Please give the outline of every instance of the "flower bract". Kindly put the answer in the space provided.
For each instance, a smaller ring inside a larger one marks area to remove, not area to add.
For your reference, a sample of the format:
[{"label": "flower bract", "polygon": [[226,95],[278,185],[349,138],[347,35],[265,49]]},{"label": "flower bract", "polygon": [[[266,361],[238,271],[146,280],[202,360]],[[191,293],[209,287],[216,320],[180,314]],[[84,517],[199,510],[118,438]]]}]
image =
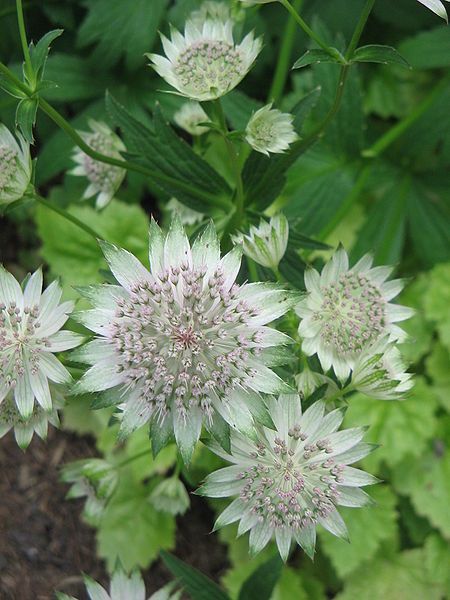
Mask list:
[{"label": "flower bract", "polygon": [[[422,4],[430,10],[448,22],[448,17],[445,6],[440,0],[417,0]],[[446,0],[447,2],[450,0]]]},{"label": "flower bract", "polygon": [[22,198],[24,195],[30,183],[32,174],[32,166],[29,145],[21,135],[17,133],[17,139],[13,136],[6,126],[0,123],[0,206],[9,204]]}]

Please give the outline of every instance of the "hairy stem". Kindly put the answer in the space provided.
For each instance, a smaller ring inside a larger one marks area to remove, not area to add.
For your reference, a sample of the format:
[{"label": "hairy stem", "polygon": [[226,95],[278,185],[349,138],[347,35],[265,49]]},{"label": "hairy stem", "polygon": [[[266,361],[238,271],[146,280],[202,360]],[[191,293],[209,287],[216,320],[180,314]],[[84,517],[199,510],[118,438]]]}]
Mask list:
[{"label": "hairy stem", "polygon": [[69,221],[76,226],[81,229],[97,241],[104,238],[99,235],[90,227],[74,216],[64,209],[56,205],[42,197],[34,193],[33,197],[38,203],[58,214],[62,217]]}]

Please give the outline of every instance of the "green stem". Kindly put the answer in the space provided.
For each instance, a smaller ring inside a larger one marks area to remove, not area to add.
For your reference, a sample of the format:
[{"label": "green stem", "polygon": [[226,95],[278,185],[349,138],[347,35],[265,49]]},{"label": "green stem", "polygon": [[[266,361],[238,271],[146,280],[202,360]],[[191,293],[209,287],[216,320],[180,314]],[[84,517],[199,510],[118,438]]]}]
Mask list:
[{"label": "green stem", "polygon": [[[190,185],[190,184],[174,178],[158,171],[154,171],[139,164],[121,159],[118,159],[104,155],[92,149],[82,138],[66,119],[45,100],[39,96],[39,108],[62,129],[74,142],[83,152],[95,160],[137,173],[153,179],[158,182],[170,184],[191,195],[197,196],[208,204],[217,206],[227,211],[231,208],[228,202]],[[7,66],[0,62],[0,73],[3,73],[25,96],[32,97],[34,93],[14,75]]]},{"label": "green stem", "polygon": [[19,31],[23,53],[25,61],[25,70],[27,74],[27,78],[28,82],[33,83],[33,87],[35,85],[33,69],[27,39],[25,26],[23,12],[22,0],[16,0],[16,7],[18,23]]},{"label": "green stem", "polygon": [[376,0],[367,0],[359,19],[348,47],[345,56],[346,60],[350,60],[359,43],[361,37],[368,19],[373,8]]},{"label": "green stem", "polygon": [[[279,102],[282,96],[285,87],[288,74],[290,67],[290,63],[295,36],[296,28],[296,20],[290,15],[287,19],[285,30],[283,34],[281,47],[274,76],[268,97],[268,101],[273,101],[275,104]],[[303,0],[295,0],[293,4],[293,9],[298,12],[303,4]]]},{"label": "green stem", "polygon": [[255,262],[250,258],[246,256],[246,261],[249,274],[249,278],[251,282],[258,282],[259,280],[257,269]]},{"label": "green stem", "polygon": [[303,30],[313,41],[330,55],[336,58],[336,51],[329,47],[308,25],[299,14],[288,0],[279,0],[281,3],[288,11],[297,23]]},{"label": "green stem", "polygon": [[363,150],[362,155],[367,158],[373,158],[379,156],[411,127],[432,105],[444,89],[449,85],[450,79],[450,74],[448,74],[433,88],[428,96],[407,116],[390,129],[383,135],[369,148]]},{"label": "green stem", "polygon": [[350,384],[340,389],[329,397],[325,397],[324,400],[328,403],[334,402],[334,401],[344,397],[347,394],[354,389],[352,384],[350,382]]},{"label": "green stem", "polygon": [[36,201],[40,204],[51,210],[72,223],[81,229],[86,233],[92,237],[97,241],[104,238],[97,234],[94,230],[74,216],[64,209],[56,205],[42,197],[36,194],[32,195]]},{"label": "green stem", "polygon": [[118,463],[117,462],[116,468],[121,468],[140,458],[147,455],[152,454],[152,450],[151,449],[147,449],[145,450],[140,452],[125,459]]}]

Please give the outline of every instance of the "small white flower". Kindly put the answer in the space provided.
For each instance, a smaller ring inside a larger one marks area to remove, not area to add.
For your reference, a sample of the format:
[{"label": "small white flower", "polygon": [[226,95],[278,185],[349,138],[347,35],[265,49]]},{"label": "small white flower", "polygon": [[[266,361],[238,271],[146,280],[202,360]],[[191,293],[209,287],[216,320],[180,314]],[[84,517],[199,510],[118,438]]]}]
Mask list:
[{"label": "small white flower", "polygon": [[232,236],[232,241],[236,244],[242,244],[244,253],[262,266],[273,269],[277,269],[280,261],[284,256],[287,246],[289,234],[289,225],[287,219],[283,214],[280,213],[270,219],[270,222],[261,219],[259,226],[251,226],[247,235],[241,234]]},{"label": "small white flower", "polygon": [[297,140],[298,136],[293,125],[293,115],[287,113],[283,113],[276,109],[272,109],[272,104],[268,104],[254,113],[247,124],[246,131],[246,140],[253,149],[264,154],[269,155],[269,153],[281,153],[287,150],[290,144]]},{"label": "small white flower", "polygon": [[[146,595],[145,584],[138,570],[134,571],[128,576],[123,569],[119,566],[115,570],[112,576],[109,593],[98,583],[89,576],[84,576],[84,580],[90,600],[146,600]],[[173,593],[176,583],[170,583],[151,595],[147,600],[179,600],[181,597],[181,591]],[[58,600],[77,600],[74,598],[62,593],[56,592]]]},{"label": "small white flower", "polygon": [[178,477],[174,476],[164,480],[156,486],[149,498],[152,505],[159,511],[167,512],[173,515],[184,514],[190,505],[190,499],[185,487]]},{"label": "small white flower", "polygon": [[190,208],[184,204],[180,202],[175,198],[171,198],[167,204],[166,207],[172,215],[172,218],[176,214],[178,214],[182,224],[187,226],[194,225],[201,222],[205,217],[205,215],[195,210]]},{"label": "small white flower", "polygon": [[194,136],[199,136],[208,132],[208,128],[198,124],[210,121],[208,117],[198,102],[190,101],[186,101],[182,106],[174,115],[174,121],[178,126]]},{"label": "small white flower", "polygon": [[60,331],[73,309],[73,302],[60,303],[62,291],[58,283],[54,282],[42,293],[43,276],[40,269],[31,276],[25,285],[23,290],[15,278],[0,265],[0,403],[11,391],[21,416],[25,419],[29,419],[33,413],[35,400],[46,411],[52,411],[52,400],[48,380],[58,383],[68,383],[71,379],[69,372],[55,357],[53,353],[68,350],[80,344],[83,339],[81,335],[68,331]]},{"label": "small white flower", "polygon": [[240,44],[235,44],[232,31],[233,25],[232,20],[225,23],[219,21],[207,20],[201,25],[196,25],[191,20],[186,23],[184,36],[172,28],[171,40],[161,35],[162,42],[167,58],[156,54],[148,54],[154,70],[183,96],[194,100],[203,101],[216,99],[226,94],[238,85],[245,76],[253,64],[262,47],[262,42],[260,38],[255,39],[253,32],[249,33]]},{"label": "small white flower", "polygon": [[[86,177],[89,183],[83,197],[87,199],[97,195],[96,205],[100,210],[110,203],[123,181],[126,174],[126,170],[93,159],[81,150],[76,148],[73,155],[73,159],[78,165],[69,172],[74,175]],[[104,123],[89,119],[90,132],[79,132],[85,142],[94,150],[111,158],[122,159],[121,152],[127,151],[121,139]]]},{"label": "small white flower", "polygon": [[0,123],[0,206],[9,204],[22,198],[30,183],[32,172],[32,166],[29,145],[21,135],[17,133],[17,140],[4,125]]},{"label": "small white flower", "polygon": [[[434,13],[442,18],[448,22],[448,17],[445,6],[440,0],[417,0],[422,4]],[[449,2],[450,0],[445,0]]]},{"label": "small white flower", "polygon": [[392,267],[383,266],[372,268],[372,258],[367,254],[350,269],[347,253],[343,249],[339,249],[323,269],[321,275],[314,269],[310,269],[305,272],[305,283],[308,294],[295,309],[301,320],[298,333],[303,338],[302,348],[306,355],[317,354],[325,373],[332,367],[339,379],[346,380],[361,353],[382,337],[388,335],[391,341],[404,339],[405,333],[395,323],[409,318],[413,313],[413,309],[389,303],[400,293],[404,285],[401,280],[386,281],[392,271]]},{"label": "small white flower", "polygon": [[316,402],[302,414],[300,400],[297,394],[268,399],[270,413],[276,430],[260,426],[255,440],[234,431],[231,437],[231,452],[227,453],[215,442],[207,442],[212,451],[234,465],[209,474],[198,492],[214,498],[237,497],[218,518],[214,529],[239,521],[238,536],[250,530],[249,544],[252,553],[258,553],[274,536],[283,561],[287,560],[292,540],[296,541],[311,558],[314,553],[317,524],[321,525],[336,536],[347,538],[347,530],[336,506],[358,507],[371,503],[371,498],[359,488],[376,483],[377,479],[363,471],[348,466],[364,457],[374,449],[372,445],[361,442],[366,428],[357,428],[338,431],[344,416],[344,409],[339,408],[325,415],[325,402]]},{"label": "small white flower", "polygon": [[179,218],[175,217],[166,236],[153,220],[150,229],[150,272],[129,252],[102,241],[103,251],[112,271],[120,286],[108,285],[93,286],[81,291],[96,307],[77,316],[80,321],[99,336],[76,353],[81,361],[93,365],[76,385],[77,392],[109,390],[122,412],[121,433],[125,435],[150,421],[152,425],[152,435],[169,436],[173,432],[184,459],[188,463],[204,423],[212,431],[223,431],[223,419],[234,426],[251,429],[253,425],[251,411],[261,411],[262,402],[257,392],[269,393],[290,389],[269,367],[273,358],[265,349],[292,342],[288,336],[266,325],[285,314],[295,302],[296,294],[267,283],[235,284],[241,261],[241,250],[238,246],[221,259],[218,238],[212,223],[191,247]]},{"label": "small white flower", "polygon": [[406,372],[405,367],[399,350],[385,339],[382,339],[373,346],[369,348],[359,356],[355,364],[352,376],[352,387],[358,391],[376,399],[395,400],[399,400],[413,387],[412,374]]},{"label": "small white flower", "polygon": [[50,411],[46,411],[39,405],[34,406],[32,414],[27,418],[22,417],[17,408],[12,392],[9,393],[0,405],[0,438],[7,434],[13,428],[16,441],[19,447],[24,450],[28,447],[35,433],[44,441],[47,436],[49,423],[55,427],[59,427],[59,422],[58,409],[61,409],[64,403],[62,395],[53,387],[52,390],[52,401],[53,407]]}]

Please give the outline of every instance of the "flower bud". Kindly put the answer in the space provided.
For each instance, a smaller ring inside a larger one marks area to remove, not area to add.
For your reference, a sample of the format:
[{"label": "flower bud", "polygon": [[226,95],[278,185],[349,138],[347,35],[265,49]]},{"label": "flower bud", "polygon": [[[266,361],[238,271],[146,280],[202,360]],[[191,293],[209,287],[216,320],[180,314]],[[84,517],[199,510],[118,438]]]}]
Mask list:
[{"label": "flower bud", "polygon": [[285,253],[287,245],[289,233],[289,227],[287,219],[283,214],[280,213],[271,218],[269,223],[262,219],[258,227],[251,226],[248,235],[239,234],[232,237],[233,242],[242,244],[244,253],[256,262],[264,267],[273,269],[277,269],[280,261]]},{"label": "flower bud", "polygon": [[295,376],[296,386],[301,398],[308,398],[319,388],[324,385],[327,385],[326,391],[324,397],[334,394],[338,389],[338,387],[332,379],[318,372],[311,371],[308,366],[305,366],[304,370],[299,374]]},{"label": "flower bud", "polygon": [[299,138],[295,130],[293,124],[293,116],[288,113],[283,113],[276,109],[272,109],[272,104],[268,104],[254,113],[250,119],[246,128],[246,139],[249,144],[254,150],[267,155],[270,153],[282,153],[290,147],[288,146]]},{"label": "flower bud", "polygon": [[198,124],[209,121],[208,117],[198,102],[189,101],[184,103],[180,109],[174,114],[174,121],[178,126],[194,136],[199,136],[209,131],[208,128]]},{"label": "flower bud", "polygon": [[184,514],[190,505],[190,499],[185,487],[178,477],[171,477],[171,478],[163,480],[152,492],[149,498],[152,505],[159,511],[167,512],[173,515]]},{"label": "flower bud", "polygon": [[21,199],[25,193],[30,183],[32,174],[32,166],[29,145],[21,135],[17,133],[17,140],[3,124],[0,124],[0,206],[9,204]]}]

